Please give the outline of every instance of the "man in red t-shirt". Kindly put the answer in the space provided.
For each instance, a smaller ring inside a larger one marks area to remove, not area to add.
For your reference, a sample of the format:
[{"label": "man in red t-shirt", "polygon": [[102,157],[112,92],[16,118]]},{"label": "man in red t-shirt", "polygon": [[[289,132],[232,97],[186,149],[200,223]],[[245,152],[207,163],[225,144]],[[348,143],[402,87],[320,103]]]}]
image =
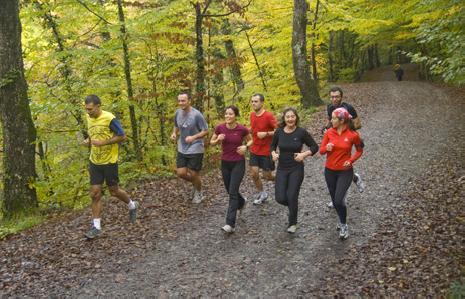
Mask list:
[{"label": "man in red t-shirt", "polygon": [[257,196],[253,203],[256,204],[261,204],[268,199],[268,193],[263,190],[263,186],[259,174],[259,169],[262,169],[264,179],[270,181],[274,181],[274,176],[272,172],[274,169],[274,163],[271,158],[270,151],[270,145],[276,128],[278,127],[277,122],[274,116],[271,112],[265,111],[264,107],[264,96],[261,94],[254,94],[251,99],[251,104],[254,111],[251,113],[250,118],[251,131],[253,139],[253,143],[250,149],[250,161],[249,163],[253,180],[258,192]]}]

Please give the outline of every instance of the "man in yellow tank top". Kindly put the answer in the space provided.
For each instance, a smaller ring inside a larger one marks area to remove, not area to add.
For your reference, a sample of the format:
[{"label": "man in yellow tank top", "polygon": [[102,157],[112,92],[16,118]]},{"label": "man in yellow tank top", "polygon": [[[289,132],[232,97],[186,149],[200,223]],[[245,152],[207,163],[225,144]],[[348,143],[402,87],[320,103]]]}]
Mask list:
[{"label": "man in yellow tank top", "polygon": [[136,219],[137,202],[132,201],[127,193],[118,186],[119,179],[118,174],[118,151],[119,143],[127,139],[120,123],[112,113],[105,111],[101,109],[101,101],[99,97],[95,95],[88,95],[85,100],[85,107],[87,114],[88,138],[83,141],[83,145],[90,147],[89,171],[90,177],[90,195],[92,199],[92,229],[84,235],[89,239],[93,239],[101,233],[101,218],[102,204],[101,202],[103,181],[105,181],[111,195],[128,204],[130,221],[134,223]]}]

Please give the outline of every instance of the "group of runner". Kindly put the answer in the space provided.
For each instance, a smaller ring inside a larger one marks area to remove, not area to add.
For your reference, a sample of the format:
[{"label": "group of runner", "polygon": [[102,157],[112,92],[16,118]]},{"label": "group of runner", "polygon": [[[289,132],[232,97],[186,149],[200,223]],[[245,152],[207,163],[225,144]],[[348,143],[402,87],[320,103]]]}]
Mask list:
[{"label": "group of runner", "polygon": [[[295,108],[287,108],[283,111],[279,125],[273,114],[264,109],[265,97],[261,94],[254,94],[251,99],[250,129],[236,121],[241,114],[235,105],[225,107],[224,122],[215,127],[214,132],[210,140],[210,145],[221,145],[221,171],[224,183],[229,199],[225,225],[220,228],[227,233],[234,233],[237,216],[245,206],[248,200],[238,191],[246,171],[245,156],[248,149],[250,153],[249,165],[251,176],[258,191],[253,203],[257,205],[267,202],[269,195],[265,190],[259,174],[261,168],[263,179],[275,182],[275,201],[289,208],[287,232],[295,233],[297,229],[298,199],[300,190],[304,177],[304,159],[319,153],[327,156],[325,167],[325,178],[331,198],[331,204],[337,212],[339,219],[337,226],[341,240],[348,238],[346,195],[352,181],[356,183],[360,192],[363,192],[363,183],[359,175],[353,173],[353,164],[363,153],[363,143],[356,129],[360,128],[360,121],[354,108],[349,104],[342,102],[343,92],[338,86],[330,90],[331,104],[327,106],[328,122],[324,129],[324,136],[320,148],[307,130],[299,126],[299,116]],[[101,100],[95,95],[90,95],[85,100],[89,138],[82,143],[90,148],[90,195],[92,199],[92,228],[85,236],[91,240],[100,234],[102,185],[105,181],[111,194],[128,205],[130,222],[135,222],[138,206],[137,202],[131,200],[127,193],[118,186],[118,144],[126,139],[123,129],[114,115],[101,109]],[[198,204],[203,200],[202,185],[200,173],[205,149],[204,139],[208,134],[208,125],[202,113],[193,107],[188,93],[182,92],[177,96],[178,106],[174,116],[174,126],[171,136],[172,141],[177,140],[176,175],[192,184],[194,189],[192,202]],[[278,164],[275,177],[273,173],[276,160]],[[351,154],[354,146],[356,151]]]}]

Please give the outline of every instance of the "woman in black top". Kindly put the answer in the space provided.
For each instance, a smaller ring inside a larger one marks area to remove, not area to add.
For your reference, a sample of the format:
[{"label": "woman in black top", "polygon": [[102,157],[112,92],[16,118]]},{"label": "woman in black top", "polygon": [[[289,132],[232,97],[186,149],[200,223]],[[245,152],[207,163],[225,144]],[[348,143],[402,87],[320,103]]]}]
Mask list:
[{"label": "woman in black top", "polygon": [[[319,149],[317,144],[309,133],[305,129],[298,126],[299,122],[299,117],[295,108],[287,108],[283,111],[281,124],[275,133],[271,145],[271,153],[274,161],[278,161],[278,165],[276,173],[275,192],[275,198],[277,202],[288,207],[289,211],[289,222],[287,232],[291,233],[295,233],[297,228],[298,198],[300,189],[304,175],[304,166],[303,161],[306,157],[314,155]],[[307,145],[310,149],[302,152],[303,144]]]}]

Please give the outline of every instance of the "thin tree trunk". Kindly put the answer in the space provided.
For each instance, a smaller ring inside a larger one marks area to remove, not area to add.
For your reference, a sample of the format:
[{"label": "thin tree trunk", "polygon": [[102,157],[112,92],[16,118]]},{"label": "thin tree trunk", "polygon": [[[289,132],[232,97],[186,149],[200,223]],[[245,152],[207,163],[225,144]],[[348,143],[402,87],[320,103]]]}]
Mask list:
[{"label": "thin tree trunk", "polygon": [[[235,99],[240,92],[244,89],[244,82],[241,75],[241,71],[238,57],[237,57],[233,42],[232,40],[228,38],[224,42],[226,52],[230,67],[231,77],[234,83],[235,90],[234,91],[234,95],[233,99]],[[225,35],[231,35],[231,26],[228,20],[226,19],[223,21],[222,32]]]},{"label": "thin tree trunk", "polygon": [[315,12],[314,19],[312,27],[312,37],[311,52],[311,56],[312,72],[315,83],[318,87],[318,74],[317,67],[315,43],[316,34],[315,33],[316,31],[316,27],[318,19],[319,7],[320,2],[321,1],[317,0]]},{"label": "thin tree trunk", "polygon": [[[212,97],[214,98],[216,111],[217,111],[218,118],[222,118],[224,114],[225,103],[224,99],[223,86],[224,82],[223,69],[219,67],[214,67],[212,71],[213,71],[213,76],[212,81],[213,85],[212,92]],[[221,52],[218,48],[213,51],[215,62],[223,60],[226,58],[221,54]],[[234,105],[234,100],[233,103]]]},{"label": "thin tree trunk", "polygon": [[0,118],[2,124],[4,157],[3,162],[4,173],[3,180],[4,197],[3,212],[5,218],[9,219],[32,212],[38,205],[34,181],[36,177],[35,162],[35,149],[36,131],[32,120],[27,91],[27,84],[24,76],[21,39],[21,26],[19,16],[19,2],[15,0],[1,0],[0,5]]},{"label": "thin tree trunk", "polygon": [[203,39],[202,28],[203,16],[200,3],[196,2],[194,6],[195,7],[196,15],[195,29],[196,33],[196,60],[197,64],[196,81],[196,98],[194,104],[195,107],[201,111],[203,111],[204,107],[204,103],[206,91],[205,86],[205,80],[206,75],[205,66],[205,61],[203,45]]},{"label": "thin tree trunk", "polygon": [[333,82],[335,81],[334,68],[334,60],[333,56],[334,48],[334,31],[330,31],[329,33],[329,37],[328,56],[329,69],[328,80],[329,82]]},{"label": "thin tree trunk", "polygon": [[293,34],[292,37],[292,58],[295,78],[301,94],[301,102],[304,108],[308,108],[312,106],[317,106],[322,104],[315,81],[311,77],[309,64],[307,60],[306,39],[306,34],[307,18],[306,13],[308,5],[305,0],[294,0]]},{"label": "thin tree trunk", "polygon": [[141,150],[138,130],[138,126],[135,112],[133,90],[132,86],[131,73],[131,68],[130,64],[128,48],[127,43],[127,33],[126,31],[124,14],[121,0],[117,0],[119,21],[120,21],[120,26],[121,38],[123,49],[124,70],[127,88],[127,92],[129,104],[129,109],[130,119],[132,131],[132,136],[135,154],[137,160],[142,162],[142,154]]},{"label": "thin tree trunk", "polygon": [[267,91],[266,81],[265,81],[264,77],[264,73],[262,69],[261,68],[259,63],[249,36],[247,32],[248,31],[244,31],[245,34],[247,39],[248,44],[250,48],[259,74],[264,90]]}]

